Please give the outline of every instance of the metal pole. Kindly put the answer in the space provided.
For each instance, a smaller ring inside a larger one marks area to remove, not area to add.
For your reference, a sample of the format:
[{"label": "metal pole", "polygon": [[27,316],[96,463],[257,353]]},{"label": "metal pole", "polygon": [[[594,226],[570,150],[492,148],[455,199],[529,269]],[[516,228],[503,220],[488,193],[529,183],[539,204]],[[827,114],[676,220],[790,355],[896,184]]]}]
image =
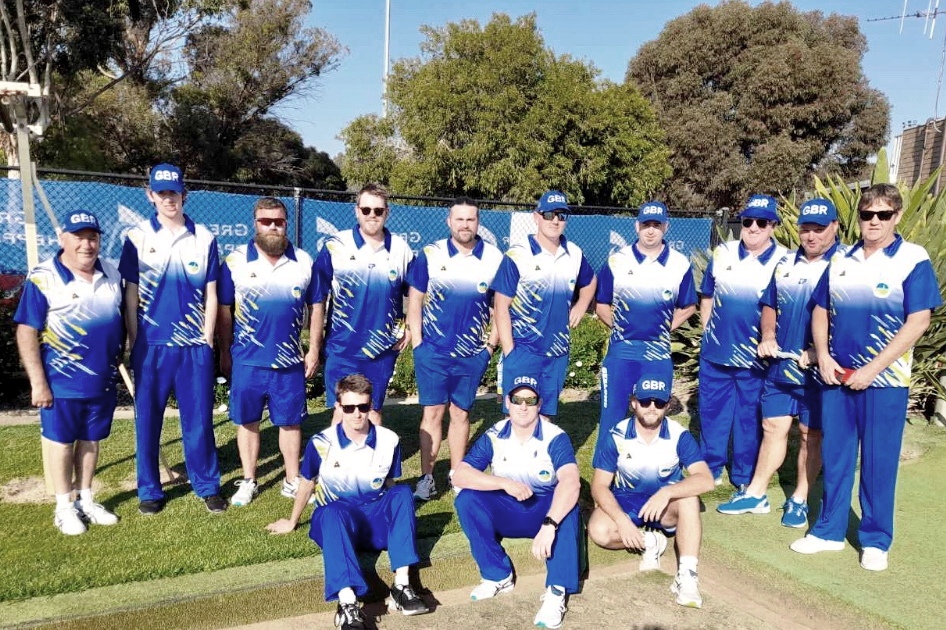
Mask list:
[{"label": "metal pole", "polygon": [[37,233],[35,221],[35,210],[33,194],[33,179],[30,154],[28,122],[26,108],[25,97],[16,96],[14,108],[16,114],[17,146],[24,219],[24,233],[26,245],[28,271],[39,265]]},{"label": "metal pole", "polygon": [[301,240],[302,236],[302,208],[304,199],[301,194],[301,188],[295,187],[293,192],[295,211],[295,247],[301,248],[302,244]]},{"label": "metal pole", "polygon": [[386,118],[388,110],[388,95],[387,93],[388,83],[390,43],[390,18],[391,0],[386,0],[385,25],[384,50],[384,62],[382,82],[382,118]]}]

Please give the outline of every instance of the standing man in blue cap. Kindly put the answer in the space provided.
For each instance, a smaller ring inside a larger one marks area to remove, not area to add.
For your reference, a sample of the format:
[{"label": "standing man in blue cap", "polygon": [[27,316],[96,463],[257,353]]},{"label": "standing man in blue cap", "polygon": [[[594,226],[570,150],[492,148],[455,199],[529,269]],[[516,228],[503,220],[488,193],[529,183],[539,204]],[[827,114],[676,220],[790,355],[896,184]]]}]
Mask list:
[{"label": "standing man in blue cap", "polygon": [[175,392],[179,406],[185,462],[191,486],[212,514],[226,511],[227,503],[220,495],[220,477],[212,420],[214,366],[213,345],[217,307],[216,283],[220,272],[216,238],[205,226],[196,224],[183,211],[186,194],[182,170],[170,164],[160,164],[151,169],[146,195],[155,208],[155,215],[127,231],[119,267],[125,285],[126,323],[135,379],[136,451],[139,509],[142,514],[151,515],[162,511],[166,502],[159,475],[159,449],[165,410],[171,391]]},{"label": "standing man in blue cap", "polygon": [[84,210],[77,210],[64,217],[59,241],[61,248],[54,256],[29,272],[14,319],[18,325],[16,335],[18,350],[30,381],[32,404],[40,410],[41,439],[46,443],[56,502],[54,524],[64,535],[78,535],[87,531],[87,524],[112,525],[118,522],[117,516],[93,500],[92,483],[99,452],[99,442],[110,434],[116,400],[116,377],[124,335],[121,280],[117,268],[99,258],[101,230],[96,215]]},{"label": "standing man in blue cap", "polygon": [[551,190],[542,195],[533,214],[538,233],[528,236],[526,242],[514,244],[507,252],[491,286],[494,291],[494,317],[503,354],[501,384],[504,392],[508,392],[513,377],[519,374],[533,374],[541,386],[542,414],[548,416],[557,414],[558,397],[564,385],[570,345],[570,328],[577,327],[594,297],[596,282],[594,272],[580,248],[563,236],[570,209],[566,197],[562,192]]},{"label": "standing man in blue cap", "polygon": [[[700,315],[704,328],[701,345],[699,381],[701,444],[706,460],[718,485],[725,465],[731,463],[730,482],[739,489],[751,481],[761,439],[760,397],[765,377],[765,367],[756,353],[760,339],[761,297],[772,276],[775,266],[786,253],[785,248],[777,244],[772,236],[779,219],[776,200],[768,195],[753,195],[741,214],[740,240],[723,243],[716,248],[705,273],[701,287]],[[732,439],[732,462],[727,456]]]},{"label": "standing man in blue cap", "polygon": [[640,207],[635,225],[638,238],[634,243],[612,254],[599,272],[596,296],[596,312],[600,320],[612,329],[608,349],[600,371],[601,401],[600,436],[627,415],[630,395],[645,366],[650,373],[659,372],[670,381],[673,371],[670,348],[670,332],[689,318],[696,310],[697,297],[691,265],[686,257],[670,248],[664,239],[668,226],[669,218],[666,206],[658,201],[650,201]]},{"label": "standing man in blue cap", "polygon": [[839,250],[837,213],[834,204],[828,199],[817,198],[805,202],[799,210],[798,224],[801,247],[789,253],[780,261],[762,298],[761,337],[757,355],[770,361],[761,398],[763,437],[755,472],[748,488],[716,508],[722,514],[768,513],[771,508],[767,495],[769,481],[785,459],[789,432],[794,415],[798,417],[801,437],[797,463],[796,487],[783,506],[782,526],[800,528],[807,526],[809,490],[821,470],[821,386],[811,371],[804,368],[816,363],[812,344],[810,298],[832,257]]}]

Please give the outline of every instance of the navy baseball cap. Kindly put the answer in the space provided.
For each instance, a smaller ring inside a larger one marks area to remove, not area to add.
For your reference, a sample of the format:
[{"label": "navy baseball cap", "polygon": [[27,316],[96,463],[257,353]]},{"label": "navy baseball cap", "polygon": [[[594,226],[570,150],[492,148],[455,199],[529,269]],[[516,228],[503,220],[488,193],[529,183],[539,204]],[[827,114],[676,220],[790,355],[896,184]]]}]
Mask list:
[{"label": "navy baseball cap", "polygon": [[551,190],[543,194],[539,200],[535,211],[541,213],[551,211],[570,211],[565,194],[559,191]]},{"label": "navy baseball cap", "polygon": [[531,390],[534,394],[539,395],[537,380],[534,377],[523,375],[514,378],[509,393],[510,395],[517,390],[525,388]]},{"label": "navy baseball cap", "polygon": [[638,212],[637,221],[642,223],[648,221],[656,221],[662,223],[668,223],[669,219],[668,210],[664,203],[657,201],[649,201],[641,206]]},{"label": "navy baseball cap", "polygon": [[665,402],[669,401],[671,394],[671,390],[672,384],[671,380],[659,375],[649,374],[644,373],[634,387],[634,395],[638,400],[645,399],[656,399]]},{"label": "navy baseball cap", "polygon": [[778,223],[780,220],[777,211],[777,202],[773,197],[766,195],[753,195],[748,201],[740,216],[744,218],[764,219]]},{"label": "navy baseball cap", "polygon": [[823,198],[815,198],[805,202],[801,207],[797,222],[799,225],[809,223],[825,226],[838,219],[836,207],[830,200]]},{"label": "navy baseball cap", "polygon": [[172,191],[183,194],[185,189],[182,171],[177,167],[171,164],[163,163],[152,168],[150,172],[149,187],[153,192]]},{"label": "navy baseball cap", "polygon": [[88,229],[101,233],[101,229],[97,217],[91,212],[84,210],[75,210],[65,215],[61,223],[61,228],[63,232],[76,233],[83,230]]}]

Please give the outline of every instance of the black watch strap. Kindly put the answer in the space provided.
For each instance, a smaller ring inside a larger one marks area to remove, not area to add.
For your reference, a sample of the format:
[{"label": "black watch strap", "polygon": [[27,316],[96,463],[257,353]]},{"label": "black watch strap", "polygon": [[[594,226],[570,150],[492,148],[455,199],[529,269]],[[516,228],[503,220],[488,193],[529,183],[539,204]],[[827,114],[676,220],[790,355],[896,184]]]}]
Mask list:
[{"label": "black watch strap", "polygon": [[549,516],[547,516],[542,520],[542,525],[551,525],[556,531],[560,528],[560,523],[556,521]]}]

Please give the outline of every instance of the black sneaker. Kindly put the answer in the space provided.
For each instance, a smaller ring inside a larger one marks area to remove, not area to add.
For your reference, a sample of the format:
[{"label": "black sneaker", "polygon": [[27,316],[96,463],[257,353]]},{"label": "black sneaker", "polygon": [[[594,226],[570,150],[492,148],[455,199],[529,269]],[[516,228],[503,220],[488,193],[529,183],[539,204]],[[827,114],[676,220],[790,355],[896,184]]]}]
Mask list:
[{"label": "black sneaker", "polygon": [[361,607],[356,604],[339,604],[334,619],[335,626],[340,630],[365,630],[367,627],[365,623],[365,618]]},{"label": "black sneaker", "polygon": [[208,510],[212,513],[221,513],[225,512],[228,506],[227,501],[219,495],[215,494],[204,498],[203,499]]},{"label": "black sneaker", "polygon": [[154,515],[162,511],[166,504],[166,500],[162,498],[163,499],[149,500],[144,500],[139,502],[139,512],[144,515]]},{"label": "black sneaker", "polygon": [[395,608],[399,610],[406,616],[416,615],[429,613],[430,609],[414,590],[410,585],[404,586],[393,584],[390,590],[391,598],[391,602]]}]

